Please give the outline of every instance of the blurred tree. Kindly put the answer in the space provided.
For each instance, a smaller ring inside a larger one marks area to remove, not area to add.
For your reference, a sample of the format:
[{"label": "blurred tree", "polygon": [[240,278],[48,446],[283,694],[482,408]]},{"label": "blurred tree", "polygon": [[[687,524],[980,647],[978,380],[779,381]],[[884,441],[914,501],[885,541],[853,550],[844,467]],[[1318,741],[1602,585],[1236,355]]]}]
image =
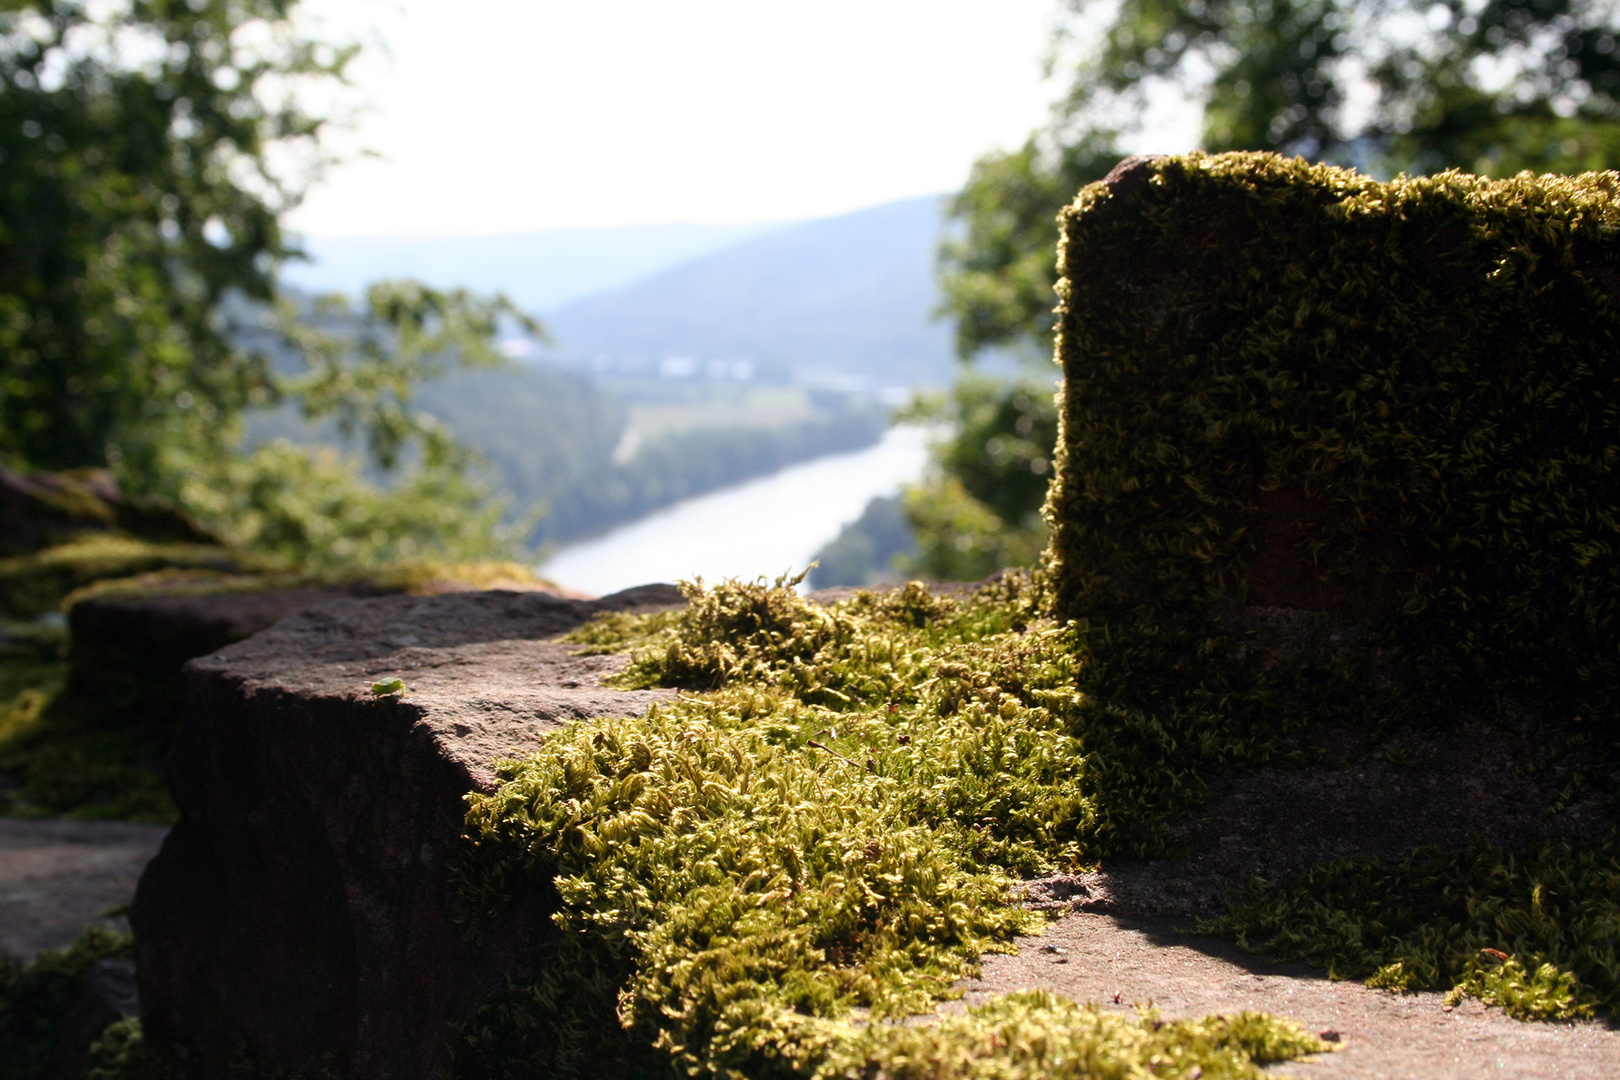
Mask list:
[{"label": "blurred tree", "polygon": [[1046,530],[1039,513],[1053,467],[1052,454],[1056,441],[1057,418],[1050,379],[1030,378],[1009,383],[971,374],[962,377],[947,396],[915,402],[902,418],[942,425],[950,434],[933,448],[931,466],[923,481],[904,492],[904,508],[916,541],[916,553],[901,560],[903,571],[941,580],[977,580],[1005,567],[1033,564],[1046,544]]},{"label": "blurred tree", "polygon": [[1202,105],[1204,150],[1267,150],[1352,165],[1380,174],[1434,172],[1451,166],[1493,176],[1531,169],[1567,173],[1620,164],[1620,5],[1606,0],[1122,0],[1116,6],[1095,0],[1065,0],[1066,13],[1048,63],[1072,71],[1069,89],[1054,108],[1052,121],[1018,150],[982,157],[949,210],[964,230],[941,249],[946,312],[956,319],[958,353],[968,359],[988,347],[1035,343],[1048,354],[1057,212],[1085,182],[1098,179],[1123,155],[1118,148],[1140,133],[1152,102],[1184,97]]},{"label": "blurred tree", "polygon": [[[1202,108],[1203,149],[1268,150],[1356,166],[1381,175],[1456,167],[1489,175],[1610,168],[1620,161],[1620,6],[1609,0],[1078,0],[1063,0],[1064,14],[1049,57],[1050,70],[1069,70],[1070,83],[1047,125],[1018,148],[981,157],[947,212],[960,226],[940,249],[943,313],[955,319],[957,353],[966,361],[991,348],[1033,357],[1050,357],[1057,241],[1056,214],[1085,183],[1102,178],[1144,126],[1152,105],[1182,98]],[[966,424],[944,446],[932,481],[910,495],[907,506],[926,566],[945,567],[953,550],[998,551],[1019,515],[965,505],[966,477],[996,466],[989,441],[1016,433]],[[1027,496],[1024,514],[1037,511],[1040,498],[1013,464],[1004,482]],[[1003,404],[1032,391],[1022,383],[999,390]],[[1008,421],[1017,410],[990,411]]]},{"label": "blurred tree", "polygon": [[[443,521],[445,504],[476,512],[485,493],[465,478],[468,461],[431,422],[410,412],[411,385],[451,362],[495,363],[486,341],[509,306],[397,283],[372,291],[358,332],[321,336],[281,306],[275,348],[249,351],[239,342],[276,302],[276,269],[293,252],[279,224],[328,160],[319,142],[327,121],[302,109],[299,96],[314,85],[339,83],[354,50],[305,39],[292,24],[293,0],[0,0],[0,463],[50,469],[110,465],[132,491],[172,497],[242,541],[266,535],[253,520],[297,516],[296,487],[319,474],[325,495],[306,507],[304,527],[280,529],[278,545],[291,552],[295,536],[331,533],[338,489],[357,506],[394,502],[386,518]],[[364,479],[355,460],[309,457],[295,465],[293,448],[239,456],[244,410],[294,399],[310,417],[333,417],[345,435],[361,434],[376,468],[410,472],[396,496]],[[290,375],[270,357],[290,345],[305,358]]]}]

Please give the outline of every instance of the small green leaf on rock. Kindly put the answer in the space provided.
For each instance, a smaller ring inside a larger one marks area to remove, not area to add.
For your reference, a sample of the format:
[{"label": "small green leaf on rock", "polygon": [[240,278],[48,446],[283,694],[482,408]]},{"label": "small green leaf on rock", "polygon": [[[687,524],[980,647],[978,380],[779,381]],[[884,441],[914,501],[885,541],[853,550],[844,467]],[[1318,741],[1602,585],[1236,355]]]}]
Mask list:
[{"label": "small green leaf on rock", "polygon": [[395,677],[374,683],[371,688],[371,693],[377,697],[393,694],[404,695],[407,691],[406,685],[402,678]]}]

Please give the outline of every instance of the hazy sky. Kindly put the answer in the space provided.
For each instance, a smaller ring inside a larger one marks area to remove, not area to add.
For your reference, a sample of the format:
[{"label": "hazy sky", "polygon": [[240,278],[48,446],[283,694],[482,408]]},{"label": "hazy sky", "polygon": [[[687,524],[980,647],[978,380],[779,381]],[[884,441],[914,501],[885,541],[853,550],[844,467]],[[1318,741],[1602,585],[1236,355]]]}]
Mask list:
[{"label": "hazy sky", "polygon": [[1057,88],[1041,81],[1039,63],[1056,0],[380,0],[304,0],[308,18],[331,36],[386,41],[387,51],[372,47],[355,69],[355,100],[370,105],[345,142],[383,155],[338,167],[312,194],[291,224],[313,236],[491,233],[543,228],[674,222],[732,223],[813,217],[961,186],[973,158],[995,146],[1012,147],[1042,121]]}]

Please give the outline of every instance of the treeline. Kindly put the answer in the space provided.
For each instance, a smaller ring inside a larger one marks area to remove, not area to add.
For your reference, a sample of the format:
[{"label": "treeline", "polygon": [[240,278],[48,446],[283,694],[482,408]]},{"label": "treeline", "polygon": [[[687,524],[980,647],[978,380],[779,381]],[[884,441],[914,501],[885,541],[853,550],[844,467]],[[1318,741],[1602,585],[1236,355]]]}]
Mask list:
[{"label": "treeline", "polygon": [[530,539],[536,545],[562,543],[596,534],[682,500],[777,471],[787,465],[875,444],[890,422],[887,409],[838,395],[814,394],[814,407],[801,419],[769,427],[708,427],[649,436],[627,460],[613,460],[628,422],[628,409],[620,399],[581,376],[548,367],[527,367],[459,373],[421,388],[417,404],[443,421],[456,438],[488,459],[498,486],[511,495],[514,514],[539,503],[545,509]]}]

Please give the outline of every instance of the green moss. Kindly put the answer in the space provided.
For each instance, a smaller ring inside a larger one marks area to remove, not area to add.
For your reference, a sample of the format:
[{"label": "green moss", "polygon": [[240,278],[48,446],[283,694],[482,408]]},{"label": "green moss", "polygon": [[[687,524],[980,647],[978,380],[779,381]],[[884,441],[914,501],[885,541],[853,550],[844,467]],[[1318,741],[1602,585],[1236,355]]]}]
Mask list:
[{"label": "green moss", "polygon": [[0,618],[29,619],[59,609],[69,595],[94,582],[165,570],[234,574],[251,567],[252,561],[223,547],[199,544],[159,544],[111,535],[93,534],[31,554],[0,560]]},{"label": "green moss", "polygon": [[[1007,1023],[1030,1035],[1068,1008],[1033,999],[920,1030],[885,1022],[930,1009],[985,954],[1042,924],[1008,898],[1019,876],[1084,864],[1106,854],[1154,851],[1163,819],[1202,791],[1199,771],[1220,762],[1264,759],[1277,745],[1251,728],[1242,740],[1205,688],[1137,706],[1105,691],[1129,664],[1096,665],[1089,636],[1033,615],[1040,591],[1017,575],[962,599],[935,597],[919,584],[822,608],[794,594],[791,581],[687,588],[688,607],[653,617],[606,616],[572,637],[586,649],[634,648],[623,683],[694,689],[643,717],[578,723],[523,760],[503,763],[499,790],[470,798],[466,847],[456,867],[467,919],[483,918],[530,888],[556,889],[559,937],[538,981],[513,986],[490,1002],[462,1031],[460,1076],[663,1071],[751,1077],[857,1074],[871,1062],[943,1061]],[[1127,1060],[1127,1027],[1065,1011],[1063,1023],[1087,1029]],[[1207,1075],[1252,1075],[1234,1065],[1206,1066]]]},{"label": "green moss", "polygon": [[1541,694],[1550,707],[1595,715],[1613,731],[1612,687],[1620,683],[1613,628],[1620,610],[1620,253],[1620,173],[1487,179],[1455,173],[1379,182],[1353,172],[1262,154],[1189,155],[1141,162],[1129,175],[1085,188],[1065,214],[1058,356],[1065,373],[1057,479],[1048,502],[1057,610],[1068,616],[1121,623],[1208,625],[1246,601],[1331,612],[1337,621],[1370,621],[1366,643],[1392,647],[1398,675],[1418,690],[1485,686]]},{"label": "green moss", "polygon": [[1179,1021],[1163,1021],[1151,1010],[1134,1020],[1038,991],[1012,994],[927,1027],[870,1027],[834,1053],[824,1076],[885,1076],[898,1080],[949,1080],[990,1077],[1000,1080],[1079,1080],[1146,1077],[1259,1079],[1274,1075],[1259,1067],[1334,1049],[1290,1022],[1256,1012]]},{"label": "green moss", "polygon": [[1282,957],[1308,959],[1326,967],[1333,977],[1365,979],[1369,985],[1401,991],[1430,989],[1477,997],[1521,1019],[1568,1019],[1600,1010],[1614,1016],[1620,1009],[1620,849],[1613,841],[1593,849],[1549,848],[1526,858],[1482,847],[1466,853],[1429,851],[1392,865],[1357,860],[1318,866],[1279,888],[1256,886],[1230,914],[1201,927]]},{"label": "green moss", "polygon": [[0,642],[0,770],[15,784],[0,796],[0,813],[34,816],[108,817],[159,823],[172,822],[175,812],[159,773],[166,742],[139,731],[113,730],[100,722],[99,709],[66,693],[65,630],[48,623],[9,627],[8,639]]},{"label": "green moss", "polygon": [[118,819],[165,824],[174,821],[175,811],[160,774],[168,734],[107,724],[100,706],[68,692],[67,629],[52,622],[7,625],[0,641],[0,770],[13,785],[0,794],[0,812],[22,816],[63,816]]},{"label": "green moss", "polygon": [[0,1048],[0,1080],[39,1080],[47,1075],[51,1054],[64,1021],[78,995],[83,978],[91,966],[102,959],[128,957],[131,947],[131,937],[92,925],[67,949],[44,951],[26,965],[0,952]]}]

